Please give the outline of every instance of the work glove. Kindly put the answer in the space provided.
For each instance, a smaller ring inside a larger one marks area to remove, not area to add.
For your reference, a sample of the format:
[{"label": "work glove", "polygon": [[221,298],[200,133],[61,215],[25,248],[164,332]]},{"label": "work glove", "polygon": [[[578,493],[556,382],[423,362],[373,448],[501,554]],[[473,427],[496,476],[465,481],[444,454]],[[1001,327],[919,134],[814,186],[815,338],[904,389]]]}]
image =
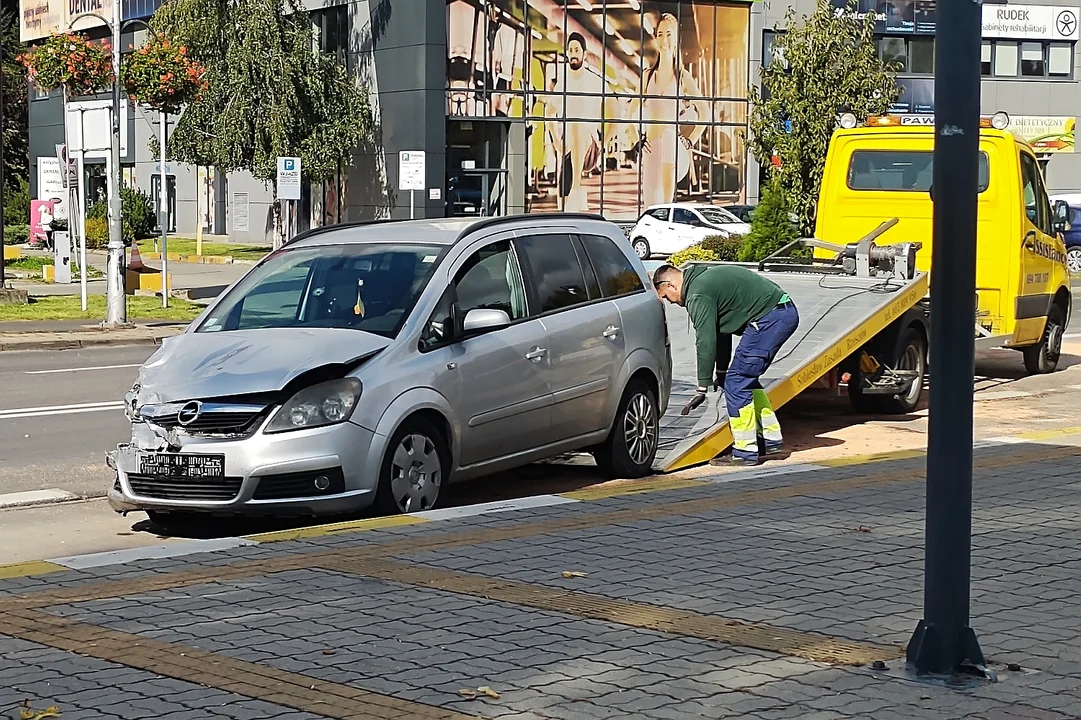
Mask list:
[{"label": "work glove", "polygon": [[685,416],[701,405],[706,401],[706,394],[709,388],[705,386],[699,386],[696,391],[696,393],[685,405],[681,411],[681,415]]}]

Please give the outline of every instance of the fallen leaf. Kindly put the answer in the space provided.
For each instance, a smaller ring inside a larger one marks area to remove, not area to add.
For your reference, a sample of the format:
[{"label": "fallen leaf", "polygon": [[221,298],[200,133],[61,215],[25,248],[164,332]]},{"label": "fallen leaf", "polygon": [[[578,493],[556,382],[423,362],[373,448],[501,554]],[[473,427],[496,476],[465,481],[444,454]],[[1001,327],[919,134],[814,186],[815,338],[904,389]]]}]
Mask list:
[{"label": "fallen leaf", "polygon": [[325,655],[333,655],[337,652],[336,651],[332,649],[325,649],[321,652]]},{"label": "fallen leaf", "polygon": [[572,571],[564,571],[560,574],[565,578],[569,578],[567,579],[585,577],[588,575],[584,572]]},{"label": "fallen leaf", "polygon": [[46,718],[55,718],[60,717],[59,707],[55,705],[48,708],[43,711],[36,711],[31,708],[27,699],[21,712],[21,720],[43,720]]},{"label": "fallen leaf", "polygon": [[493,699],[500,699],[500,695],[494,690],[487,686],[482,686],[477,688],[477,692],[484,694]]},{"label": "fallen leaf", "polygon": [[856,528],[857,532],[871,533],[871,528],[868,527],[863,525],[861,525]]},{"label": "fallen leaf", "polygon": [[477,691],[470,689],[466,688],[458,690],[458,694],[469,699],[475,699],[477,696]]}]

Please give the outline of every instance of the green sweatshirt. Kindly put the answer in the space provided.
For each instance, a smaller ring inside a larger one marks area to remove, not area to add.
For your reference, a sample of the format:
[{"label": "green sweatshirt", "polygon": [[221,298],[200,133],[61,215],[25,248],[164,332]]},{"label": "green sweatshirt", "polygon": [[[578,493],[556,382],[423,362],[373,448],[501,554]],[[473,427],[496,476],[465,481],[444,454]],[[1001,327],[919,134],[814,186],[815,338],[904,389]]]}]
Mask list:
[{"label": "green sweatshirt", "polygon": [[785,294],[781,288],[760,274],[738,266],[712,266],[695,266],[685,271],[682,290],[683,304],[691,318],[696,334],[697,373],[699,386],[709,386],[713,381],[714,367],[721,373],[727,370],[731,355],[731,334],[741,334],[748,323],[759,320],[777,306]]}]

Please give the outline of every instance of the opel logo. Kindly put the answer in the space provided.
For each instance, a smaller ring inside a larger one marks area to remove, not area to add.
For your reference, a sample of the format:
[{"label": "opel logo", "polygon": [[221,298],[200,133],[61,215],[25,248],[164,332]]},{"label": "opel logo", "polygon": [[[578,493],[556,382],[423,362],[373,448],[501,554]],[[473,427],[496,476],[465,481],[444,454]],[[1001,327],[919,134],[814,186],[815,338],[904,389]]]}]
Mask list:
[{"label": "opel logo", "polygon": [[197,420],[201,411],[201,403],[197,401],[191,401],[183,406],[178,413],[177,418],[178,424],[182,426],[188,426]]},{"label": "opel logo", "polygon": [[1067,11],[1062,11],[1057,18],[1057,23],[1059,34],[1064,37],[1072,37],[1075,31],[1077,24],[1077,19],[1073,12]]}]

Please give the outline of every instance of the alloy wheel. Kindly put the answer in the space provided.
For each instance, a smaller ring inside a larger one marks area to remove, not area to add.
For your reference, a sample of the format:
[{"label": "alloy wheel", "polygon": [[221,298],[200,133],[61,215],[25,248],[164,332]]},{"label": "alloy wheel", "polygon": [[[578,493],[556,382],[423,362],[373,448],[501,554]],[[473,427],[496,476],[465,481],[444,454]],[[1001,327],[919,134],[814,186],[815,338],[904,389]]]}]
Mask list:
[{"label": "alloy wheel", "polygon": [[631,398],[627,406],[624,421],[624,429],[626,445],[630,458],[635,464],[641,465],[649,460],[656,446],[658,437],[658,428],[656,408],[650,398],[645,393],[638,393]]},{"label": "alloy wheel", "polygon": [[392,458],[391,467],[391,493],[400,510],[405,513],[421,511],[432,508],[438,498],[443,478],[442,464],[437,447],[431,439],[421,433],[413,433],[403,437]]}]

